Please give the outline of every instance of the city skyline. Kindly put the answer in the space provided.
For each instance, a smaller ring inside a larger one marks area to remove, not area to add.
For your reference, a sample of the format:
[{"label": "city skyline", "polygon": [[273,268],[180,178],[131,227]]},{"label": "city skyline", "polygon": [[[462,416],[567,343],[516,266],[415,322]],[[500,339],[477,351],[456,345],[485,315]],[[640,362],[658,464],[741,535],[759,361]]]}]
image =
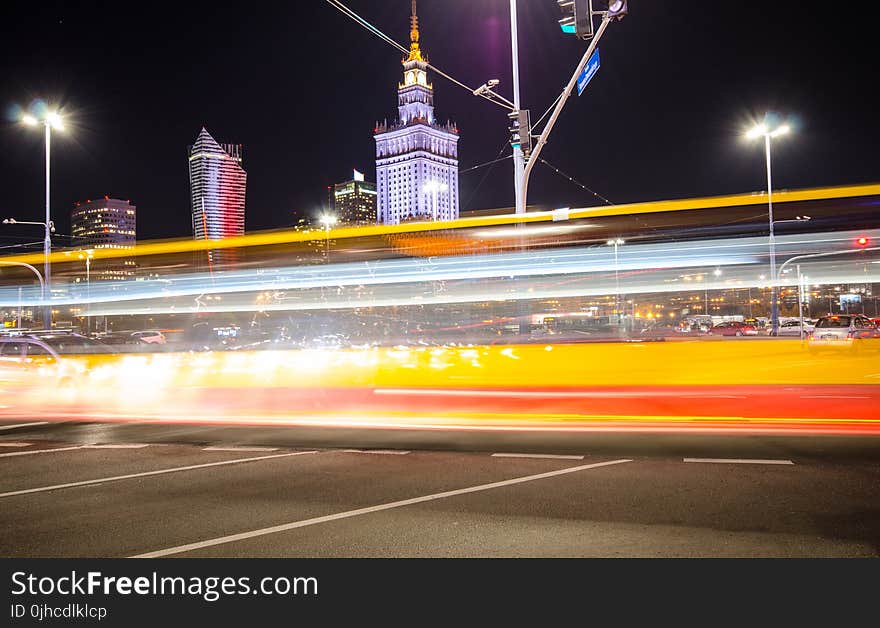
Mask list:
[{"label": "city skyline", "polygon": [[[585,96],[571,101],[544,157],[560,169],[612,201],[621,202],[762,189],[760,154],[737,140],[745,119],[769,109],[793,115],[803,128],[795,142],[781,148],[777,178],[780,188],[874,180],[870,148],[877,135],[865,97],[848,98],[846,116],[830,109],[830,93],[859,93],[866,55],[827,50],[817,57],[809,37],[821,16],[801,10],[768,52],[760,37],[737,38],[736,11],[694,8],[679,19],[670,10],[641,5],[602,42],[603,68]],[[119,100],[128,87],[156,75],[128,56],[109,60],[87,45],[70,60],[60,58],[52,45],[38,52],[28,66],[9,67],[1,95],[5,106],[41,97],[64,106],[70,125],[69,135],[58,134],[53,152],[53,211],[59,222],[59,246],[67,230],[63,209],[89,189],[140,199],[143,238],[186,236],[180,214],[187,197],[175,157],[193,124],[205,124],[248,145],[254,186],[249,197],[249,230],[286,226],[321,207],[320,186],[347,163],[365,163],[371,150],[370,128],[378,113],[388,110],[387,82],[400,54],[322,2],[292,9],[284,23],[306,20],[320,38],[335,42],[320,69],[297,69],[289,81],[266,83],[258,58],[271,67],[308,46],[279,52],[281,23],[270,30],[264,41],[250,41],[245,56],[231,69],[222,65],[225,57],[205,58],[196,69],[215,81],[229,73],[251,83],[261,79],[291,114],[271,120],[217,97],[222,81],[202,95],[188,90],[180,102],[158,107]],[[420,9],[434,25],[431,61],[472,85],[497,76],[504,94],[510,87],[506,3],[496,2],[473,8],[462,2],[423,2]],[[524,105],[532,108],[533,121],[552,99],[585,45],[559,32],[555,4],[521,6],[521,47]],[[466,133],[467,169],[506,152],[507,127],[503,112],[438,78],[435,87]],[[38,141],[9,122],[0,137],[3,171],[15,181],[8,196],[9,211],[23,215],[39,213],[41,170]],[[510,162],[462,174],[462,209],[512,206]],[[598,198],[539,164],[531,188],[533,202],[548,205],[600,205]],[[98,102],[79,92],[70,79],[85,61],[95,61],[97,76],[125,68],[121,89]],[[405,0],[376,7],[363,2],[350,4],[399,41],[406,41]],[[112,10],[98,16],[88,6],[74,16],[60,4],[51,7],[51,28],[63,31],[90,17],[111,25],[122,16]],[[675,28],[686,30],[692,39],[723,38],[725,50],[695,57],[673,36]],[[169,40],[158,53],[159,67],[166,67],[184,51],[178,24],[166,24]],[[769,9],[755,29],[771,31],[790,15],[784,3]],[[316,116],[318,107],[329,107],[334,128],[309,129],[302,121]],[[663,128],[646,131],[648,114],[660,106],[666,107]],[[310,159],[280,149],[299,138],[310,147]],[[696,106],[686,76],[702,74],[700,106]],[[236,28],[243,34],[265,23],[266,17],[257,15]],[[18,232],[1,234],[6,245],[37,239]],[[17,9],[23,25],[40,23],[48,18]],[[147,134],[128,123],[131,115],[147,120]],[[137,41],[154,25],[148,21],[130,33]],[[344,76],[324,70],[335,65],[357,70]],[[192,75],[162,78],[182,88]],[[836,148],[840,137],[851,139],[846,155]],[[452,29],[446,17],[451,14],[467,16]],[[214,16],[212,26],[228,26],[225,16]],[[292,84],[308,84],[308,92],[287,89]],[[40,67],[71,68],[46,74]],[[255,75],[248,79],[242,74],[246,66]],[[687,186],[695,179],[702,181],[692,191]],[[330,141],[316,142],[314,132]],[[352,139],[339,143],[339,133]],[[15,34],[4,45],[15,45]]]}]

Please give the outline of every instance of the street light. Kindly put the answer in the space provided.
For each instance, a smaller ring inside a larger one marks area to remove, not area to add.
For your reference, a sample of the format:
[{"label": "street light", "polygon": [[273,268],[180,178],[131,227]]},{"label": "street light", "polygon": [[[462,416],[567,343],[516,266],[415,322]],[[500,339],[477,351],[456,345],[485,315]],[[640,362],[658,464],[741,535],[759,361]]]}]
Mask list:
[{"label": "street light", "polygon": [[615,287],[616,291],[615,308],[615,312],[618,317],[618,325],[620,325],[620,299],[619,276],[618,251],[618,247],[626,243],[622,238],[617,238],[615,239],[611,239],[606,242],[606,245],[614,247],[615,277]]},{"label": "street light", "polygon": [[90,297],[90,263],[94,256],[94,250],[90,249],[78,254],[78,259],[85,260],[86,266],[87,299],[86,302],[86,322],[87,326],[86,330],[87,336],[90,332],[90,304],[91,306]]},{"label": "street light", "polygon": [[325,259],[329,262],[329,229],[338,222],[337,216],[325,214],[320,217],[319,222],[325,227]]},{"label": "street light", "polygon": [[747,132],[746,137],[751,140],[763,137],[765,142],[765,158],[766,162],[769,224],[770,274],[772,283],[771,288],[771,335],[776,336],[778,332],[778,293],[776,281],[777,274],[776,269],[774,223],[773,216],[772,193],[771,156],[771,138],[776,138],[789,133],[791,129],[786,123],[772,130],[764,123],[757,125]]},{"label": "street light", "polygon": [[13,218],[3,219],[3,224],[7,224],[14,225],[18,224],[23,225],[32,225],[43,226],[46,231],[46,243],[44,249],[45,260],[44,277],[40,277],[41,291],[41,299],[44,303],[43,310],[43,319],[44,325],[47,329],[51,327],[51,306],[46,299],[52,294],[49,291],[49,266],[48,257],[49,253],[48,234],[55,232],[54,222],[50,221],[47,223],[35,221],[20,221]]},{"label": "street light", "polygon": [[[45,286],[43,278],[37,269],[33,266],[29,264],[21,262],[4,261],[0,261],[0,266],[14,266],[27,268],[35,274],[39,282],[41,290],[41,300],[45,300]],[[19,287],[19,298],[18,311],[17,328],[21,329],[21,287]],[[3,223],[8,223],[5,219]]]},{"label": "street light", "polygon": [[446,192],[448,189],[448,184],[440,182],[436,180],[430,180],[424,184],[424,191],[427,193],[433,193],[433,218],[438,219],[438,192]]},{"label": "street light", "polygon": [[[705,302],[706,314],[709,314],[708,299],[708,283],[704,284],[705,292]],[[716,268],[713,272],[713,274],[716,278],[721,276],[723,273],[720,268]]]},{"label": "street light", "polygon": [[[50,207],[50,164],[51,142],[51,130],[64,131],[64,126],[60,114],[54,111],[46,111],[40,118],[31,114],[24,114],[21,119],[22,123],[28,126],[36,126],[43,124],[45,131],[45,222],[41,223],[45,228],[44,251],[44,277],[46,294],[51,300],[50,271],[51,235],[52,225]],[[51,328],[51,308],[50,304],[44,304],[44,318],[47,328]],[[10,224],[17,222],[11,220]]]}]

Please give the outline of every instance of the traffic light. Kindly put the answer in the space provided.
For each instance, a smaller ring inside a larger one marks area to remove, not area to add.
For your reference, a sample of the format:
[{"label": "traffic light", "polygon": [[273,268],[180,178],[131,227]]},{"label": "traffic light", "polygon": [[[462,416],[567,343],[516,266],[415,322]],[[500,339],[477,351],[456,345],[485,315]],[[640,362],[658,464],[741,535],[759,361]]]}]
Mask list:
[{"label": "traffic light", "polygon": [[594,34],[593,30],[592,15],[592,0],[556,0],[563,14],[563,18],[558,21],[562,31],[568,34],[573,34],[582,39],[588,40],[592,38]]},{"label": "traffic light", "polygon": [[865,237],[866,236],[861,236],[856,239],[856,244],[860,247],[867,247],[870,242],[869,238]]},{"label": "traffic light", "polygon": [[608,4],[608,17],[620,20],[627,14],[628,9],[627,4],[627,0],[610,0]]},{"label": "traffic light", "polygon": [[526,109],[522,109],[508,114],[511,122],[509,128],[511,135],[510,143],[514,148],[519,147],[527,159],[530,154],[532,147],[531,129],[530,120],[530,111]]}]

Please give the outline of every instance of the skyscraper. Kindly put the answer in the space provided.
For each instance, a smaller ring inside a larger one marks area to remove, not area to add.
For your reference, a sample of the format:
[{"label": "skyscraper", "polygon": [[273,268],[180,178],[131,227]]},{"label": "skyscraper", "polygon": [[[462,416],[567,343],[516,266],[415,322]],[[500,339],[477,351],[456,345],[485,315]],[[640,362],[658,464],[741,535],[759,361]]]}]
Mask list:
[{"label": "skyscraper", "polygon": [[366,181],[363,174],[355,170],[351,180],[333,185],[331,212],[339,223],[353,225],[376,224],[376,183]]},{"label": "skyscraper", "polygon": [[71,232],[75,246],[86,248],[122,248],[133,247],[136,242],[136,207],[128,200],[113,199],[105,196],[101,199],[76,202],[71,213]]},{"label": "skyscraper", "polygon": [[403,61],[404,81],[398,85],[398,121],[391,125],[385,123],[376,125],[375,132],[376,147],[377,219],[381,224],[396,224],[408,220],[451,220],[459,217],[458,165],[458,128],[451,123],[438,124],[434,116],[433,87],[427,80],[427,61],[420,48],[416,0],[412,0],[411,29],[411,43],[409,55]]},{"label": "skyscraper", "polygon": [[245,222],[245,199],[247,175],[242,166],[242,145],[220,144],[203,128],[188,152],[193,233],[195,239],[215,240],[244,234]]},{"label": "skyscraper", "polygon": [[[107,248],[122,249],[133,248],[136,243],[136,207],[128,200],[113,199],[105,195],[102,199],[77,202],[71,212],[71,231],[74,246],[84,249],[94,249]],[[90,275],[99,280],[119,280],[132,278],[135,271],[135,261],[130,258],[112,258],[92,264]],[[76,278],[77,283],[86,277]]]}]

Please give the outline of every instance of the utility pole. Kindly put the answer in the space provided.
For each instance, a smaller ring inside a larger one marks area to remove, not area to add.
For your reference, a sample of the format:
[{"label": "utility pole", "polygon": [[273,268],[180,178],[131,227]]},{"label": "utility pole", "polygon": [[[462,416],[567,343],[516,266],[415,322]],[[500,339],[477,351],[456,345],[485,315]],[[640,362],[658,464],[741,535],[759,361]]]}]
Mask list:
[{"label": "utility pole", "polygon": [[[513,89],[513,98],[514,110],[510,117],[519,116],[521,103],[520,98],[520,90],[518,48],[517,0],[510,0],[511,41],[512,49]],[[524,198],[522,194],[523,177],[525,168],[523,151],[521,145],[513,144],[515,211],[516,215],[525,213]],[[522,129],[520,126],[520,133],[532,133],[530,128]]]}]

